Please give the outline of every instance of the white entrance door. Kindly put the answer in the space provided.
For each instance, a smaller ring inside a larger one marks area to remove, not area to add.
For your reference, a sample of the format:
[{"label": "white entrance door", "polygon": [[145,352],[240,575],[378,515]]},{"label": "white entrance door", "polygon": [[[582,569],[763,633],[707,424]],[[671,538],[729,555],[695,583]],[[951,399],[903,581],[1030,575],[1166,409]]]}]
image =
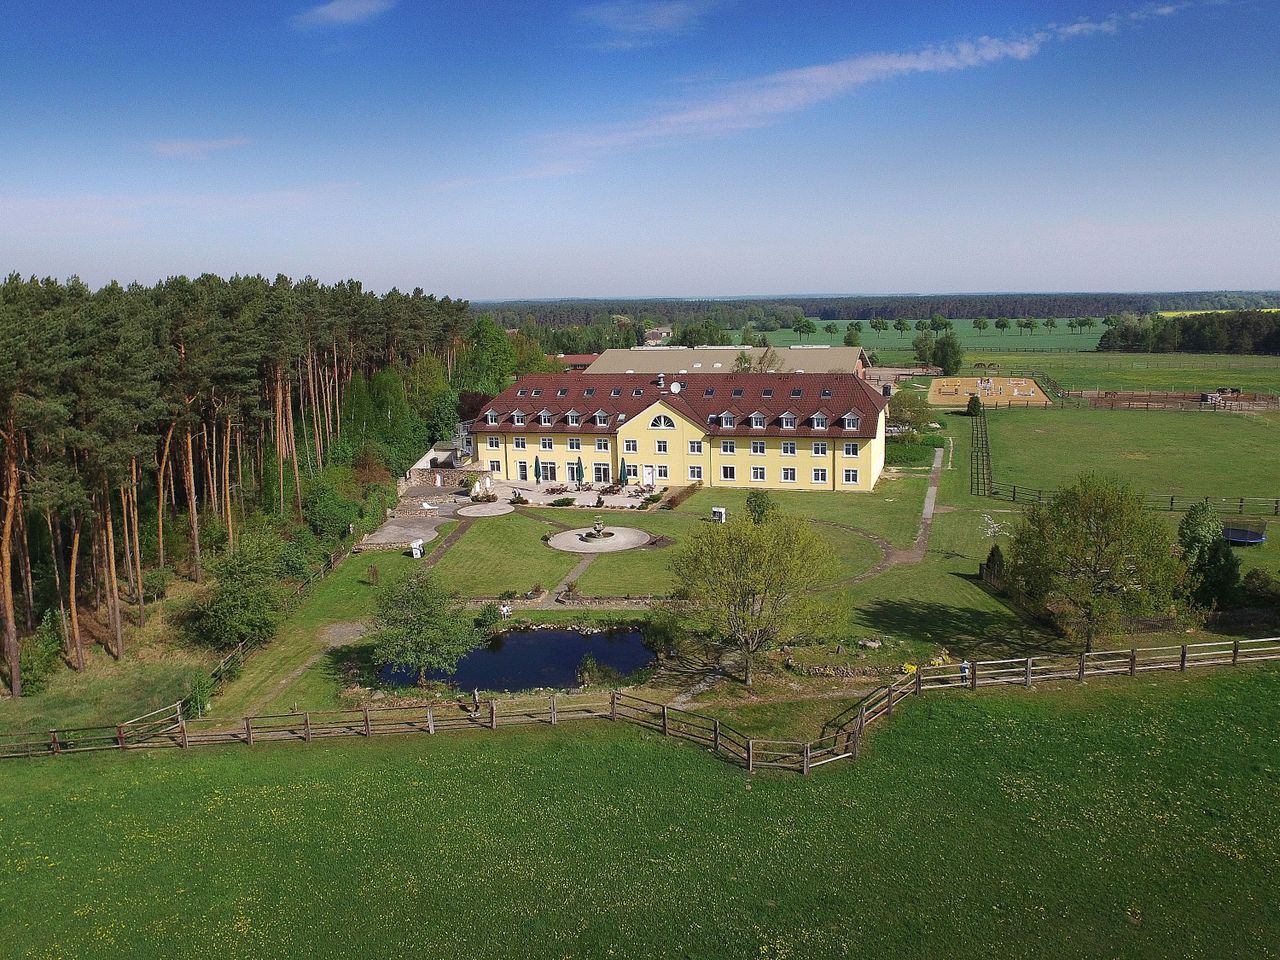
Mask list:
[{"label": "white entrance door", "polygon": [[610,465],[606,463],[593,463],[593,482],[598,483],[610,483]]},{"label": "white entrance door", "polygon": [[542,463],[542,475],[543,481],[550,482],[555,482],[557,479],[557,473],[556,464],[551,462]]},{"label": "white entrance door", "polygon": [[653,485],[655,481],[655,468],[651,465],[645,465],[643,468],[643,483],[646,485]]},{"label": "white entrance door", "polygon": [[527,461],[519,461],[517,465],[517,476],[519,481],[527,483],[529,474],[528,465]]}]

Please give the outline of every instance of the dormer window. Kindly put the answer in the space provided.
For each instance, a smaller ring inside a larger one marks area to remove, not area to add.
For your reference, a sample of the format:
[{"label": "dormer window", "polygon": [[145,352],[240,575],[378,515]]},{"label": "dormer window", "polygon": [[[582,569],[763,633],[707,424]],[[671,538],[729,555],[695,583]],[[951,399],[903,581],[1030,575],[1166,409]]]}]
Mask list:
[{"label": "dormer window", "polygon": [[516,412],[512,414],[512,422],[516,425],[523,425],[525,422],[525,418],[524,413]]},{"label": "dormer window", "polygon": [[812,418],[813,429],[823,430],[827,429],[827,416],[820,414],[815,414]]},{"label": "dormer window", "polygon": [[781,419],[781,424],[784,429],[795,429],[797,419],[795,415],[791,414],[784,414]]},{"label": "dormer window", "polygon": [[603,427],[608,425],[609,415],[601,410],[595,414],[594,421],[597,426]]},{"label": "dormer window", "polygon": [[843,428],[847,430],[855,430],[859,429],[860,422],[860,418],[852,413],[843,417]]},{"label": "dormer window", "polygon": [[498,414],[494,411],[491,410],[486,413],[485,419],[487,425],[493,426],[498,424],[499,420]]},{"label": "dormer window", "polygon": [[578,426],[581,422],[581,418],[579,414],[575,412],[570,412],[567,416],[567,423],[571,426]]},{"label": "dormer window", "polygon": [[539,416],[539,422],[541,426],[551,426],[553,418],[549,413],[544,411]]},{"label": "dormer window", "polygon": [[720,418],[720,423],[722,427],[730,428],[735,425],[735,417],[729,413],[723,413]]},{"label": "dormer window", "polygon": [[753,429],[763,429],[765,426],[765,418],[763,414],[755,413],[750,417],[750,424]]}]

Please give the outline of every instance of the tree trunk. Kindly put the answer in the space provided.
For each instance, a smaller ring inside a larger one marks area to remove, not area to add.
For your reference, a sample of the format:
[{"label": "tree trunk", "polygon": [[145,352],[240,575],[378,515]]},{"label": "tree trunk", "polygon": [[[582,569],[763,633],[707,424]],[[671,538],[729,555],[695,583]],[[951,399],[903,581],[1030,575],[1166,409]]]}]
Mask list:
[{"label": "tree trunk", "polygon": [[63,595],[63,563],[60,530],[60,520],[55,522],[53,511],[46,509],[44,514],[50,537],[50,547],[53,575],[55,583],[55,592],[58,599],[60,622],[63,639],[64,656],[70,661],[70,639],[66,606]]},{"label": "tree trunk", "polygon": [[165,502],[165,483],[170,451],[170,445],[176,425],[176,421],[169,426],[165,436],[162,452],[158,463],[157,476],[157,536],[158,566],[163,567],[165,563],[164,526]]},{"label": "tree trunk", "polygon": [[120,611],[113,521],[110,494],[105,478],[103,484],[103,513],[105,536],[106,566],[109,610],[113,611],[113,627],[115,642],[113,654],[117,660],[122,658],[124,650],[123,643],[122,615]]},{"label": "tree trunk", "polygon": [[132,517],[131,522],[131,528],[133,540],[134,575],[139,613],[139,626],[145,626],[145,601],[142,572],[139,531],[138,500],[138,475],[136,459],[132,459],[130,467],[131,471],[131,483],[129,499]]},{"label": "tree trunk", "polygon": [[222,473],[222,493],[227,533],[227,541],[228,551],[234,549],[234,536],[232,506],[230,483],[231,428],[232,424],[231,418],[228,414],[223,440]]},{"label": "tree trunk", "polygon": [[752,654],[749,648],[744,648],[744,685],[750,688],[753,684]]},{"label": "tree trunk", "polygon": [[68,578],[68,600],[71,628],[71,638],[74,650],[76,670],[82,671],[85,667],[83,648],[78,616],[77,587],[78,560],[81,537],[81,521],[78,514],[72,514],[72,544]]},{"label": "tree trunk", "polygon": [[302,512],[302,505],[295,436],[291,385],[287,385],[285,397],[286,425],[288,433],[288,442],[291,454],[291,459],[295,488],[295,499],[297,511],[297,517],[301,520]]},{"label": "tree trunk", "polygon": [[19,565],[19,572],[23,595],[25,619],[28,631],[35,628],[35,613],[34,590],[30,556],[30,546],[25,514],[20,500],[15,513],[17,532],[15,541]]},{"label": "tree trunk", "polygon": [[12,585],[12,539],[19,487],[19,474],[17,460],[17,445],[13,434],[7,436],[9,451],[5,461],[5,501],[3,522],[0,528],[0,613],[4,620],[4,654],[9,670],[9,689],[12,696],[20,697],[22,692],[21,681],[20,650],[18,645],[16,615]]},{"label": "tree trunk", "polygon": [[202,561],[200,548],[198,506],[194,473],[194,464],[191,432],[188,426],[185,432],[185,477],[193,561],[195,569],[195,583],[203,583]]}]

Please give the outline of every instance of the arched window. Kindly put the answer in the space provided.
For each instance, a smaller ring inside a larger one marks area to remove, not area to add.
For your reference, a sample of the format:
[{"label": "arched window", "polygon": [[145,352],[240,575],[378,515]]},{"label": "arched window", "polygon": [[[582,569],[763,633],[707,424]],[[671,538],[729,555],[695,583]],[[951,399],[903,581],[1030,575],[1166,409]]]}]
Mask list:
[{"label": "arched window", "polygon": [[671,417],[664,414],[659,414],[652,419],[650,426],[651,429],[675,429],[675,424]]}]

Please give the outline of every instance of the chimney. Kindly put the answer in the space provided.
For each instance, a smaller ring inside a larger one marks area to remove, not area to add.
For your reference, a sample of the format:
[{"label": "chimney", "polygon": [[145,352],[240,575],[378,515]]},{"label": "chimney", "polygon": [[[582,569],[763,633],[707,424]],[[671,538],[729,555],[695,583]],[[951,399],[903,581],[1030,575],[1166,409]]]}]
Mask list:
[{"label": "chimney", "polygon": [[657,379],[657,384],[660,390],[665,390],[665,373],[659,373]]}]

